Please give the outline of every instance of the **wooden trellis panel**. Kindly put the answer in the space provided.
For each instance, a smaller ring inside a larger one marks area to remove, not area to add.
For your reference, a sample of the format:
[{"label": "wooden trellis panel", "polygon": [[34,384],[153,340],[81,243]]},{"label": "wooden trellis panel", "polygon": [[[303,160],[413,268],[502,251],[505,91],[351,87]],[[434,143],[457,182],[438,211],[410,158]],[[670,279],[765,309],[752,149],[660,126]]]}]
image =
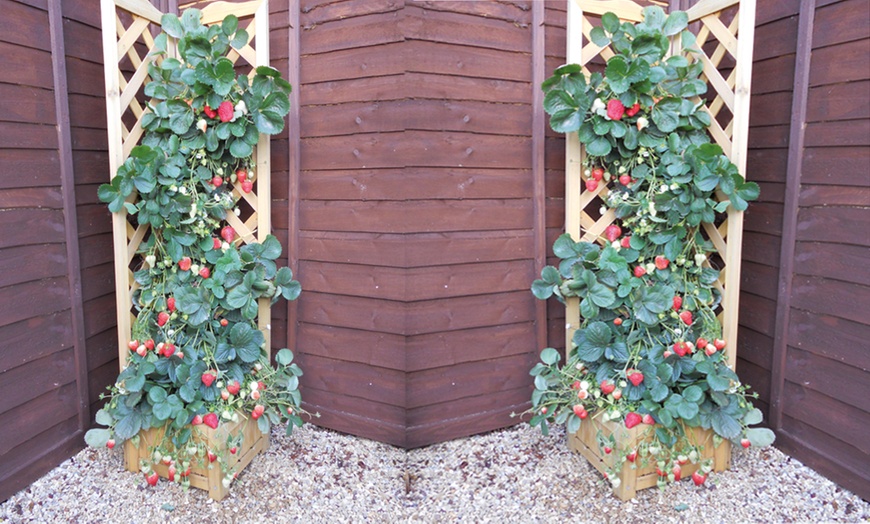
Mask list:
[{"label": "wooden trellis panel", "polygon": [[[162,13],[146,0],[101,0],[101,14],[106,92],[110,175],[114,176],[143,135],[142,117],[148,110],[144,87],[149,80],[148,65],[163,59],[150,53],[154,46],[154,35],[159,33]],[[123,210],[113,214],[113,228],[119,358],[121,371],[126,366],[131,329],[135,316],[132,306],[132,294],[137,287],[132,274],[144,263],[136,251],[149,234],[150,226],[140,225]],[[242,211],[240,217],[228,212],[226,220],[237,232],[241,244],[263,240],[271,232],[270,209],[270,144],[268,136],[262,134],[254,152],[256,165],[254,190],[250,193],[242,192],[238,183],[233,187],[232,194]],[[255,0],[243,3],[215,2],[202,9],[202,23],[207,24],[220,23],[226,15],[235,14],[240,20],[239,26],[247,31],[249,38],[247,45],[238,50],[231,50],[227,57],[240,68],[251,67],[251,77],[255,67],[269,64],[269,37],[268,0]],[[270,304],[266,298],[259,301],[259,326],[266,338],[266,348],[270,348]],[[167,55],[176,56],[175,39],[169,38]],[[137,202],[135,193],[127,201]]]},{"label": "wooden trellis panel", "polygon": [[[687,11],[691,27],[697,27],[697,55],[688,59],[700,60],[704,65],[703,78],[708,82],[708,100],[704,108],[712,116],[709,134],[745,177],[750,101],[750,89],[755,17],[755,0],[702,0]],[[736,361],[740,272],[743,214],[729,207],[726,220],[717,225],[705,224],[705,232],[721,258],[720,278],[716,285],[724,293],[719,316],[728,345],[726,351],[729,366],[734,368]],[[582,184],[581,175],[585,152],[575,132],[566,136],[566,231],[575,240],[590,241],[601,240],[603,231],[616,219],[612,209],[595,219],[601,201],[608,193],[607,185],[601,183],[595,191],[586,191]],[[567,62],[581,64],[588,75],[587,65],[597,57],[606,60],[615,54],[609,47],[600,48],[589,37],[593,24],[605,12],[614,12],[622,21],[641,22],[643,7],[629,0],[571,0],[568,5]],[[573,336],[580,323],[579,298],[568,298],[566,302],[566,348],[571,348]],[[679,49],[679,42],[674,42],[671,49]]]}]

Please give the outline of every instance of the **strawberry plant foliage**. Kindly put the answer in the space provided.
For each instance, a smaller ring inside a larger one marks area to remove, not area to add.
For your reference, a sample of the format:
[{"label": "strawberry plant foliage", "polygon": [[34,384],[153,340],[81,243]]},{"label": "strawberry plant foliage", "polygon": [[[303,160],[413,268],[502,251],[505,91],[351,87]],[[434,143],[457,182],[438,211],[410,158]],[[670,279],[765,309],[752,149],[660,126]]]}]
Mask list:
[{"label": "strawberry plant foliage", "polygon": [[[234,183],[246,194],[257,180],[253,150],[261,135],[281,132],[289,107],[290,85],[271,67],[257,67],[252,78],[236,72],[226,53],[247,43],[248,36],[231,14],[219,25],[203,26],[198,9],[189,9],[180,18],[166,14],[153,52],[162,59],[149,65],[151,80],[145,88],[148,112],[142,116],[144,136],[110,182],[99,187],[99,197],[114,212],[127,212],[137,223],[150,225],[150,234],[137,248],[142,262],[132,275],[136,284],[132,306],[135,312],[128,363],[110,390],[105,407],[96,414],[97,423],[106,427],[88,431],[86,442],[95,447],[136,438],[141,430],[167,426],[163,441],[152,450],[157,460],[170,460],[181,469],[196,463],[209,465],[215,452],[199,433],[203,423],[214,428],[222,422],[253,416],[262,432],[285,420],[288,434],[302,424],[298,378],[302,373],[287,348],[279,351],[273,368],[264,335],[257,326],[258,300],[296,299],[302,290],[289,269],[276,265],[283,249],[274,235],[242,246],[233,228],[225,223],[228,213],[241,213],[232,189]],[[167,56],[168,37],[177,40],[178,58]],[[188,476],[178,475],[177,480],[188,486]]]},{"label": "strawberry plant foliage", "polygon": [[[713,428],[718,437],[763,446],[773,442],[771,430],[747,427],[761,422],[760,412],[751,406],[749,389],[727,365],[717,309],[723,296],[715,284],[719,276],[713,255],[714,247],[702,234],[702,224],[713,224],[729,206],[741,211],[758,196],[758,185],[745,181],[718,145],[711,143],[706,130],[711,123],[700,96],[706,93],[701,60],[690,60],[695,37],[686,30],[688,17],[681,11],[665,16],[660,7],[646,7],[641,24],[622,23],[610,12],[589,35],[597,46],[611,45],[615,53],[602,72],[585,75],[578,64],[561,65],[543,84],[545,110],[550,116],[550,126],[559,133],[576,132],[586,151],[584,173],[587,191],[606,183],[608,190],[601,213],[612,209],[617,218],[598,242],[576,242],[567,234],[557,238],[552,250],[561,261],[558,267],[546,267],[531,288],[538,299],[578,297],[582,320],[564,365],[549,347],[531,372],[535,379],[531,424],[546,432],[549,423],[565,423],[573,433],[587,416],[623,422],[631,428],[645,419],[663,447],[676,455],[689,448],[685,427]],[[673,35],[681,35],[682,54],[667,57]],[[611,479],[617,478],[623,462],[616,461]],[[635,450],[621,450],[623,460]]]}]

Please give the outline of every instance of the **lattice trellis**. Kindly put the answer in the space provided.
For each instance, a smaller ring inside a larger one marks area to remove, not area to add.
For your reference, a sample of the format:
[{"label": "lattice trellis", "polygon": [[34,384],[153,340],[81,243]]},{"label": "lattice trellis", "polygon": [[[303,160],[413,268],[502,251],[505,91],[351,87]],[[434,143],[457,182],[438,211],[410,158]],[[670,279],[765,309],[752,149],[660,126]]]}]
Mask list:
[{"label": "lattice trellis", "polygon": [[[101,13],[106,91],[110,173],[112,178],[143,136],[142,117],[148,110],[144,87],[149,80],[148,65],[153,62],[159,63],[163,58],[149,54],[155,44],[154,37],[160,30],[161,12],[146,0],[101,0]],[[138,287],[132,274],[144,263],[136,250],[148,237],[150,226],[138,224],[123,210],[113,215],[113,227],[119,354],[119,365],[122,370],[126,366],[131,329],[135,316],[132,304],[132,294]],[[256,163],[254,191],[247,193],[242,191],[238,182],[231,192],[242,212],[240,217],[228,212],[226,220],[236,231],[239,237],[236,243],[262,242],[271,231],[270,210],[270,144],[268,136],[262,134],[254,152]],[[254,67],[269,64],[269,39],[268,0],[256,0],[243,3],[214,2],[202,9],[202,22],[206,24],[220,23],[228,14],[236,14],[249,37],[247,45],[238,50],[230,50],[228,57],[240,71],[250,67],[252,77]],[[266,338],[266,348],[270,347],[268,324],[270,320],[269,300],[260,299],[258,323]],[[168,56],[175,56],[175,42],[170,37],[167,52]],[[127,201],[135,203],[137,198],[134,193]]]},{"label": "lattice trellis", "polygon": [[[708,98],[703,108],[712,116],[708,132],[745,177],[755,10],[755,0],[702,0],[687,11],[691,27],[697,27],[695,46],[698,52],[693,59],[703,62],[703,78],[708,82]],[[726,351],[729,364],[733,369],[736,362],[739,292],[743,213],[729,208],[725,220],[715,224],[705,224],[704,232],[718,252],[721,274],[716,285],[723,293],[720,316],[725,339],[729,341]],[[566,136],[566,230],[575,240],[592,241],[599,239],[604,231],[616,218],[612,209],[599,216],[598,209],[608,190],[604,183],[594,191],[586,191],[581,180],[584,152],[575,132]],[[597,58],[605,61],[615,54],[608,46],[601,48],[591,41],[590,34],[602,14],[613,11],[622,21],[642,22],[642,6],[628,0],[570,0],[568,7],[567,63],[578,63],[586,69]],[[570,348],[574,334],[580,323],[579,298],[567,299],[566,314],[566,347]],[[675,39],[671,49],[679,49],[680,43]]]}]

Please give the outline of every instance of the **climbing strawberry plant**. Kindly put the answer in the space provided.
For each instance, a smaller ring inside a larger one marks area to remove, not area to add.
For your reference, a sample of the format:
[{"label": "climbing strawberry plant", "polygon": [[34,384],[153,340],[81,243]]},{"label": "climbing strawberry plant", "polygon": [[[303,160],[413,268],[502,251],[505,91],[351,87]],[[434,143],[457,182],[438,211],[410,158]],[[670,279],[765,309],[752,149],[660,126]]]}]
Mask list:
[{"label": "climbing strawberry plant", "polygon": [[[589,37],[598,47],[610,46],[615,52],[602,71],[586,75],[578,64],[562,65],[544,84],[544,107],[556,132],[575,133],[585,148],[584,178],[587,191],[596,191],[602,183],[608,187],[600,213],[614,211],[616,219],[596,242],[576,242],[567,234],[557,239],[552,250],[561,260],[559,267],[546,267],[531,288],[537,299],[579,297],[582,320],[564,364],[557,350],[547,347],[531,373],[535,379],[530,423],[546,432],[550,423],[566,423],[569,433],[575,433],[587,418],[619,422],[630,428],[646,423],[654,438],[639,449],[606,449],[619,457],[608,476],[615,483],[624,461],[655,461],[660,472],[660,484],[679,477],[679,465],[701,456],[687,437],[687,426],[714,430],[718,439],[728,439],[746,446],[771,444],[774,434],[766,428],[749,428],[761,421],[761,412],[751,405],[752,394],[726,362],[718,309],[722,298],[714,246],[703,234],[702,224],[715,224],[730,205],[740,212],[760,194],[757,184],[746,181],[705,131],[711,122],[702,100],[707,88],[701,60],[691,59],[695,37],[686,30],[688,18],[684,11],[666,15],[659,7],[647,7],[641,24],[622,23],[612,12],[604,15]],[[679,35],[683,52],[668,57],[673,36]],[[710,471],[709,464],[702,466],[700,476]]]},{"label": "climbing strawberry plant", "polygon": [[[302,423],[298,385],[301,372],[288,348],[277,352],[273,368],[263,332],[257,326],[258,300],[296,299],[302,290],[289,268],[276,266],[282,247],[274,235],[242,246],[235,230],[224,221],[228,213],[242,213],[230,185],[235,183],[242,193],[250,193],[256,180],[254,150],[261,133],[272,135],[281,131],[289,108],[290,85],[271,67],[257,67],[251,76],[237,73],[227,53],[246,44],[249,38],[234,15],[226,17],[221,25],[203,26],[199,11],[191,8],[179,18],[169,13],[162,18],[163,33],[156,38],[153,53],[161,59],[149,65],[150,81],[143,91],[150,101],[142,119],[143,137],[109,184],[99,187],[99,197],[115,213],[125,211],[141,224],[150,224],[150,234],[137,248],[143,262],[133,275],[136,283],[132,306],[135,312],[128,362],[107,395],[105,406],[95,415],[98,423],[108,428],[92,429],[85,437],[90,446],[112,446],[127,440],[137,440],[141,430],[165,428],[161,439],[141,466],[151,484],[157,479],[150,466],[158,461],[170,465],[169,478],[188,486],[190,467],[227,467],[228,461],[220,459],[199,430],[248,417],[256,420],[260,431],[268,434],[272,425],[287,421],[287,434]],[[226,449],[235,454],[241,435],[228,435]],[[177,41],[178,58],[166,55],[168,36]],[[234,472],[227,468],[224,481],[228,484]]]}]

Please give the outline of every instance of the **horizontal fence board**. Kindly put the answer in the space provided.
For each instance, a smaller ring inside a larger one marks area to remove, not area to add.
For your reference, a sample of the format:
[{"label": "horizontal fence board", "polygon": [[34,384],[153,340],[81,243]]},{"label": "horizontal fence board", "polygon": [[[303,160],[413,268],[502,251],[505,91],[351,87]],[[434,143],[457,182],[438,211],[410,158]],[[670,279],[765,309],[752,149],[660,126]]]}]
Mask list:
[{"label": "horizontal fence board", "polygon": [[758,126],[775,125],[785,125],[789,124],[792,104],[792,93],[786,92],[775,92],[762,94],[753,97],[751,101],[750,118],[750,127],[753,128]]},{"label": "horizontal fence board", "polygon": [[324,104],[336,104],[352,102],[363,102],[393,100],[399,100],[405,98],[405,93],[403,75],[386,76],[360,79],[343,80],[317,83],[300,86],[299,93],[301,106]]},{"label": "horizontal fence board", "polygon": [[105,331],[92,336],[86,339],[86,346],[88,349],[88,373],[110,362],[114,362],[117,370],[118,350],[118,338],[115,329],[109,329]]},{"label": "horizontal fence board", "polygon": [[403,43],[391,43],[370,47],[345,49],[314,55],[304,55],[300,57],[300,83],[307,84],[321,82],[402,74],[405,70],[401,59],[403,50]]},{"label": "horizontal fence board", "polygon": [[405,38],[409,40],[423,40],[458,44],[468,46],[524,52],[531,52],[531,30],[529,26],[521,27],[509,22],[456,13],[429,11],[406,4],[401,24]]},{"label": "horizontal fence board", "polygon": [[4,413],[60,386],[59,382],[67,382],[59,377],[76,377],[73,349],[68,348],[16,367],[3,373],[3,379],[0,383],[0,394],[4,401],[0,406],[0,414]]},{"label": "horizontal fence board", "polygon": [[749,361],[766,370],[771,370],[773,365],[772,362],[773,353],[772,349],[773,343],[773,337],[767,334],[763,334],[741,325],[739,328],[738,342],[739,346],[738,353],[740,358]]},{"label": "horizontal fence board", "polygon": [[786,91],[791,92],[794,87],[794,56],[787,55],[754,62],[752,76],[751,95],[753,96],[765,93],[769,93],[781,91]]},{"label": "horizontal fence board", "polygon": [[44,244],[25,246],[14,246],[0,250],[0,275],[2,275],[0,289],[13,285],[40,279],[65,276],[67,272],[67,260],[65,244]]},{"label": "horizontal fence board", "polygon": [[407,239],[407,267],[417,267],[435,265],[468,263],[482,260],[491,261],[504,261],[534,258],[533,238],[531,230],[502,230],[504,231],[419,234]]},{"label": "horizontal fence board", "polygon": [[[798,29],[798,16],[793,16],[776,20],[757,28],[755,35],[753,62],[761,60],[794,54],[796,45]],[[715,41],[711,34],[710,40]]]},{"label": "horizontal fence board", "polygon": [[0,353],[0,371],[7,372],[12,369],[49,356],[73,344],[71,315],[69,310],[64,310],[41,316],[37,316],[21,321],[0,326],[0,338],[4,343],[4,348],[19,348],[22,350],[6,349]]},{"label": "horizontal fence board", "polygon": [[867,455],[819,430],[794,418],[783,416],[783,429],[778,433],[777,447],[806,465],[866,499],[870,499],[870,468],[870,460]]},{"label": "horizontal fence board", "polygon": [[80,238],[79,244],[80,250],[80,258],[82,263],[82,267],[89,267],[112,261],[112,239],[111,234],[105,234],[91,235]]},{"label": "horizontal fence board", "polygon": [[2,288],[3,299],[0,303],[0,327],[27,319],[65,310],[70,307],[69,287],[66,275],[58,277],[49,278],[28,282]]},{"label": "horizontal fence board", "polygon": [[744,218],[744,227],[745,231],[760,232],[776,236],[780,236],[782,228],[782,221],[783,207],[781,204],[759,201],[754,203],[745,211]]},{"label": "horizontal fence board", "polygon": [[447,367],[467,362],[486,360],[533,352],[536,343],[534,329],[532,323],[519,323],[464,330],[438,333],[408,337],[404,350],[406,358],[406,371],[411,372],[440,367]]},{"label": "horizontal fence board", "polygon": [[504,230],[519,229],[530,226],[532,221],[532,203],[528,200],[435,200],[404,202],[378,201],[368,202],[338,201],[302,201],[299,210],[299,230],[364,232],[373,233],[422,233],[464,231]]},{"label": "horizontal fence board", "polygon": [[[6,122],[0,121],[0,142],[4,147],[9,148],[36,150],[53,149],[57,147],[57,131],[55,125],[45,125],[17,122]],[[38,151],[32,151],[31,154],[38,154]]]},{"label": "horizontal fence board", "polygon": [[107,294],[114,293],[115,289],[115,279],[112,263],[107,262],[103,264],[89,267],[83,267],[81,271],[82,293],[83,300],[87,301]]},{"label": "horizontal fence board", "polygon": [[528,291],[520,291],[495,294],[452,298],[411,303],[407,310],[406,335],[417,335],[489,326],[493,326],[523,322],[532,322],[535,318],[535,300]]},{"label": "horizontal fence board", "polygon": [[755,149],[750,146],[747,155],[747,179],[755,181],[761,181],[785,183],[786,179],[786,168],[788,157],[788,148],[770,149]]},{"label": "horizontal fence board", "polygon": [[870,214],[865,207],[815,207],[801,208],[798,213],[797,222],[797,240],[837,243],[864,246],[870,246]]},{"label": "horizontal fence board", "polygon": [[297,321],[324,325],[342,327],[377,332],[390,333],[399,335],[404,334],[404,309],[401,303],[390,301],[312,292],[305,292],[305,300],[299,300]]},{"label": "horizontal fence board", "polygon": [[[59,420],[64,420],[77,416],[79,401],[76,383],[73,381],[45,393],[19,406],[0,414],[0,458],[19,445],[51,428]],[[60,380],[65,380],[72,377],[67,376]]]},{"label": "horizontal fence board", "polygon": [[[64,37],[64,48],[67,59],[72,58],[98,64],[102,64],[103,60],[102,51],[102,46],[93,44],[102,41],[102,35],[100,29],[75,20],[67,19],[64,23],[63,33]],[[141,49],[137,51],[140,57],[144,57],[145,53]]]},{"label": "horizontal fence board", "polygon": [[[531,385],[532,379],[527,372],[534,364],[537,355],[529,353],[489,360],[463,363],[440,368],[428,369],[407,374],[408,389],[406,407],[410,410],[420,407],[435,404],[443,405],[450,402],[469,397],[473,398],[483,393],[493,393],[510,390]],[[456,412],[455,407],[448,411]]]},{"label": "horizontal fence board", "polygon": [[376,14],[398,11],[405,3],[400,0],[348,0],[340,2],[327,3],[313,0],[302,0],[300,4],[300,25],[304,27],[318,25],[328,22],[366,16]]},{"label": "horizontal fence board", "polygon": [[796,309],[792,309],[789,314],[788,339],[792,341],[792,345],[796,346],[805,351],[866,370],[870,369],[870,352],[866,351],[866,343],[867,325],[862,322],[857,322],[839,318],[834,316]]},{"label": "horizontal fence board", "polygon": [[[405,426],[406,413],[404,408],[345,394],[338,394],[332,391],[324,391],[308,385],[303,391],[303,397],[306,404],[327,407],[330,411],[352,413],[381,422],[391,427],[399,428]],[[320,425],[320,421],[316,418],[311,421],[316,425]]]},{"label": "horizontal fence board", "polygon": [[489,431],[517,424],[517,419],[510,416],[512,413],[524,411],[530,404],[527,402],[514,405],[494,404],[494,408],[487,411],[436,421],[428,425],[407,428],[407,448],[415,448]]},{"label": "horizontal fence board", "polygon": [[55,209],[62,209],[63,206],[62,195],[60,187],[34,187],[32,188],[20,188],[4,190],[0,193],[0,209],[9,210],[17,208],[32,208]]},{"label": "horizontal fence board", "polygon": [[403,82],[403,93],[409,92],[414,93],[415,98],[445,99],[454,100],[468,100],[503,103],[529,103],[531,85],[525,82],[491,79],[483,79],[431,74],[415,73],[406,73]]},{"label": "horizontal fence board", "polygon": [[300,21],[302,30],[300,34],[301,52],[303,56],[308,56],[346,49],[362,48],[402,41],[403,37],[399,24],[400,20],[400,13],[396,11],[391,11],[331,21],[323,24]]},{"label": "horizontal fence board", "polygon": [[0,190],[12,188],[22,188],[46,186],[57,186],[59,178],[59,164],[57,151],[44,149],[38,151],[18,149],[0,149],[0,169],[4,176],[0,176]]},{"label": "horizontal fence board", "polygon": [[84,336],[87,338],[117,326],[116,303],[114,294],[109,294],[89,301],[85,301],[83,305],[84,311]]},{"label": "horizontal fence board", "polygon": [[740,303],[741,311],[751,311],[752,315],[742,315],[739,323],[761,333],[774,333],[776,310],[776,301],[768,299],[755,295],[744,289],[741,293],[740,298]]},{"label": "horizontal fence board", "polygon": [[405,446],[406,440],[404,426],[391,426],[380,420],[364,416],[354,411],[349,412],[339,411],[332,408],[331,403],[324,405],[311,404],[304,402],[303,407],[313,413],[319,413],[319,417],[310,421],[319,426],[345,433],[359,436],[397,446]]},{"label": "horizontal fence board", "polygon": [[829,146],[833,147],[846,146],[861,146],[865,148],[870,145],[870,119],[853,120],[830,122],[807,123],[807,135],[805,141],[807,147],[820,147]]},{"label": "horizontal fence board", "polygon": [[870,454],[870,448],[864,432],[870,423],[870,413],[842,403],[842,395],[830,397],[788,381],[785,385],[783,410],[789,417],[800,420],[822,432],[829,434],[831,439],[835,439],[855,448],[865,455]]},{"label": "horizontal fence board", "polygon": [[410,72],[505,80],[531,82],[531,58],[529,53],[479,47],[473,47],[463,43],[455,44],[411,40],[402,46],[408,57],[405,67]]},{"label": "horizontal fence board", "polygon": [[37,49],[50,52],[50,41],[48,15],[45,9],[16,2],[4,2],[3,15],[0,19],[0,41],[19,46]]},{"label": "horizontal fence board", "polygon": [[405,387],[404,372],[385,368],[376,368],[369,365],[326,358],[301,352],[298,356],[300,365],[306,372],[300,379],[302,391],[309,387],[334,394],[365,399],[398,407],[405,407]]},{"label": "horizontal fence board", "polygon": [[747,231],[744,235],[742,255],[742,259],[760,263],[775,267],[779,266],[781,238],[777,235]]},{"label": "horizontal fence board", "polygon": [[867,324],[870,320],[866,314],[870,309],[870,293],[868,287],[824,278],[799,275],[795,275],[792,284],[792,307],[823,314],[828,314],[861,323]]},{"label": "horizontal fence board", "polygon": [[314,171],[307,171],[300,181],[299,198],[303,200],[345,200],[356,201],[450,199],[506,199],[527,198],[531,191],[532,179],[529,170],[511,169],[412,167],[397,169]]},{"label": "horizontal fence board", "polygon": [[863,187],[824,185],[802,185],[799,197],[799,206],[803,208],[818,206],[841,206],[870,207],[870,177],[868,177],[867,186]]},{"label": "horizontal fence board", "polygon": [[[866,380],[868,372],[843,363],[794,348],[789,346],[785,372],[786,383],[792,385],[792,392],[784,392],[784,411],[795,417],[795,408],[788,409],[789,404],[798,404],[804,401],[809,401],[820,407],[827,406],[841,415],[845,412],[851,413],[853,422],[832,429],[832,433],[849,433],[860,427],[868,427],[866,422],[870,421],[870,383]],[[819,422],[815,423],[806,418],[801,418],[821,429],[825,429],[826,424]],[[848,388],[843,388],[844,384],[848,384]],[[836,401],[831,403],[828,399]],[[859,422],[863,418],[864,423]]]},{"label": "horizontal fence board", "polygon": [[866,271],[856,270],[866,264],[870,256],[870,247],[841,244],[824,244],[809,242],[796,242],[795,247],[795,260],[794,273],[799,274],[822,277],[849,282],[866,286],[870,286],[870,274]]},{"label": "horizontal fence board", "polygon": [[[65,420],[59,421],[55,420],[56,424],[39,435],[24,442],[5,455],[0,456],[0,461],[4,466],[0,476],[0,500],[5,500],[35,481],[84,447],[84,439],[78,427],[78,417],[74,416]],[[58,435],[64,436],[59,439]]]},{"label": "horizontal fence board", "polygon": [[[813,50],[809,76],[809,85],[813,87],[854,81],[867,80],[870,76],[870,56],[867,52],[867,42],[865,40],[845,43]],[[811,137],[808,132],[807,138]]]},{"label": "horizontal fence board", "polygon": [[531,1],[521,1],[513,0],[509,3],[495,2],[470,2],[463,0],[415,0],[414,5],[428,11],[441,11],[479,16],[489,19],[500,19],[520,26],[531,24]]},{"label": "horizontal fence board", "polygon": [[867,148],[857,147],[808,147],[803,152],[801,170],[801,184],[824,184],[868,187],[868,180],[866,171],[867,165],[870,160],[870,152]]},{"label": "horizontal fence board", "polygon": [[528,105],[510,104],[497,104],[479,101],[414,99],[377,102],[350,103],[331,106],[305,106],[301,108],[301,137],[340,136],[376,132],[389,132],[406,130],[452,131],[499,135],[513,135],[528,136],[531,131],[531,114]]},{"label": "horizontal fence board", "polygon": [[379,333],[377,332],[301,322],[298,326],[299,349],[306,354],[339,360],[364,364],[375,367],[404,371],[405,349],[405,337],[399,334]]},{"label": "horizontal fence board", "polygon": [[807,103],[807,122],[837,121],[842,120],[870,119],[870,97],[865,95],[870,91],[870,81],[860,81],[817,87],[809,89]]},{"label": "horizontal fence board", "polygon": [[[458,418],[463,418],[473,415],[485,413],[497,408],[502,408],[506,406],[519,406],[530,403],[531,389],[530,384],[511,389],[498,391],[492,391],[471,397],[464,398],[459,401],[440,402],[409,409],[407,416],[407,423],[410,434],[419,428],[427,426],[437,426]],[[462,409],[458,410],[456,405],[461,402]],[[513,418],[513,424],[519,423],[519,419]],[[437,402],[438,398],[433,398],[432,402]]]},{"label": "horizontal fence board", "polygon": [[816,7],[813,23],[812,48],[819,48],[852,41],[861,40],[865,42],[870,38],[870,25],[868,25],[867,4],[861,0],[844,0],[822,7]]},{"label": "horizontal fence board", "polygon": [[777,300],[779,268],[743,260],[740,285],[742,289],[750,290],[755,294],[773,300]]},{"label": "horizontal fence board", "polygon": [[49,52],[0,41],[0,59],[4,66],[0,70],[0,82],[39,88],[54,89],[53,76],[51,66],[51,57]]},{"label": "horizontal fence board", "polygon": [[0,83],[0,97],[4,102],[4,111],[2,117],[2,121],[25,123],[54,125],[56,120],[54,101],[54,93],[50,90],[12,84]]}]

